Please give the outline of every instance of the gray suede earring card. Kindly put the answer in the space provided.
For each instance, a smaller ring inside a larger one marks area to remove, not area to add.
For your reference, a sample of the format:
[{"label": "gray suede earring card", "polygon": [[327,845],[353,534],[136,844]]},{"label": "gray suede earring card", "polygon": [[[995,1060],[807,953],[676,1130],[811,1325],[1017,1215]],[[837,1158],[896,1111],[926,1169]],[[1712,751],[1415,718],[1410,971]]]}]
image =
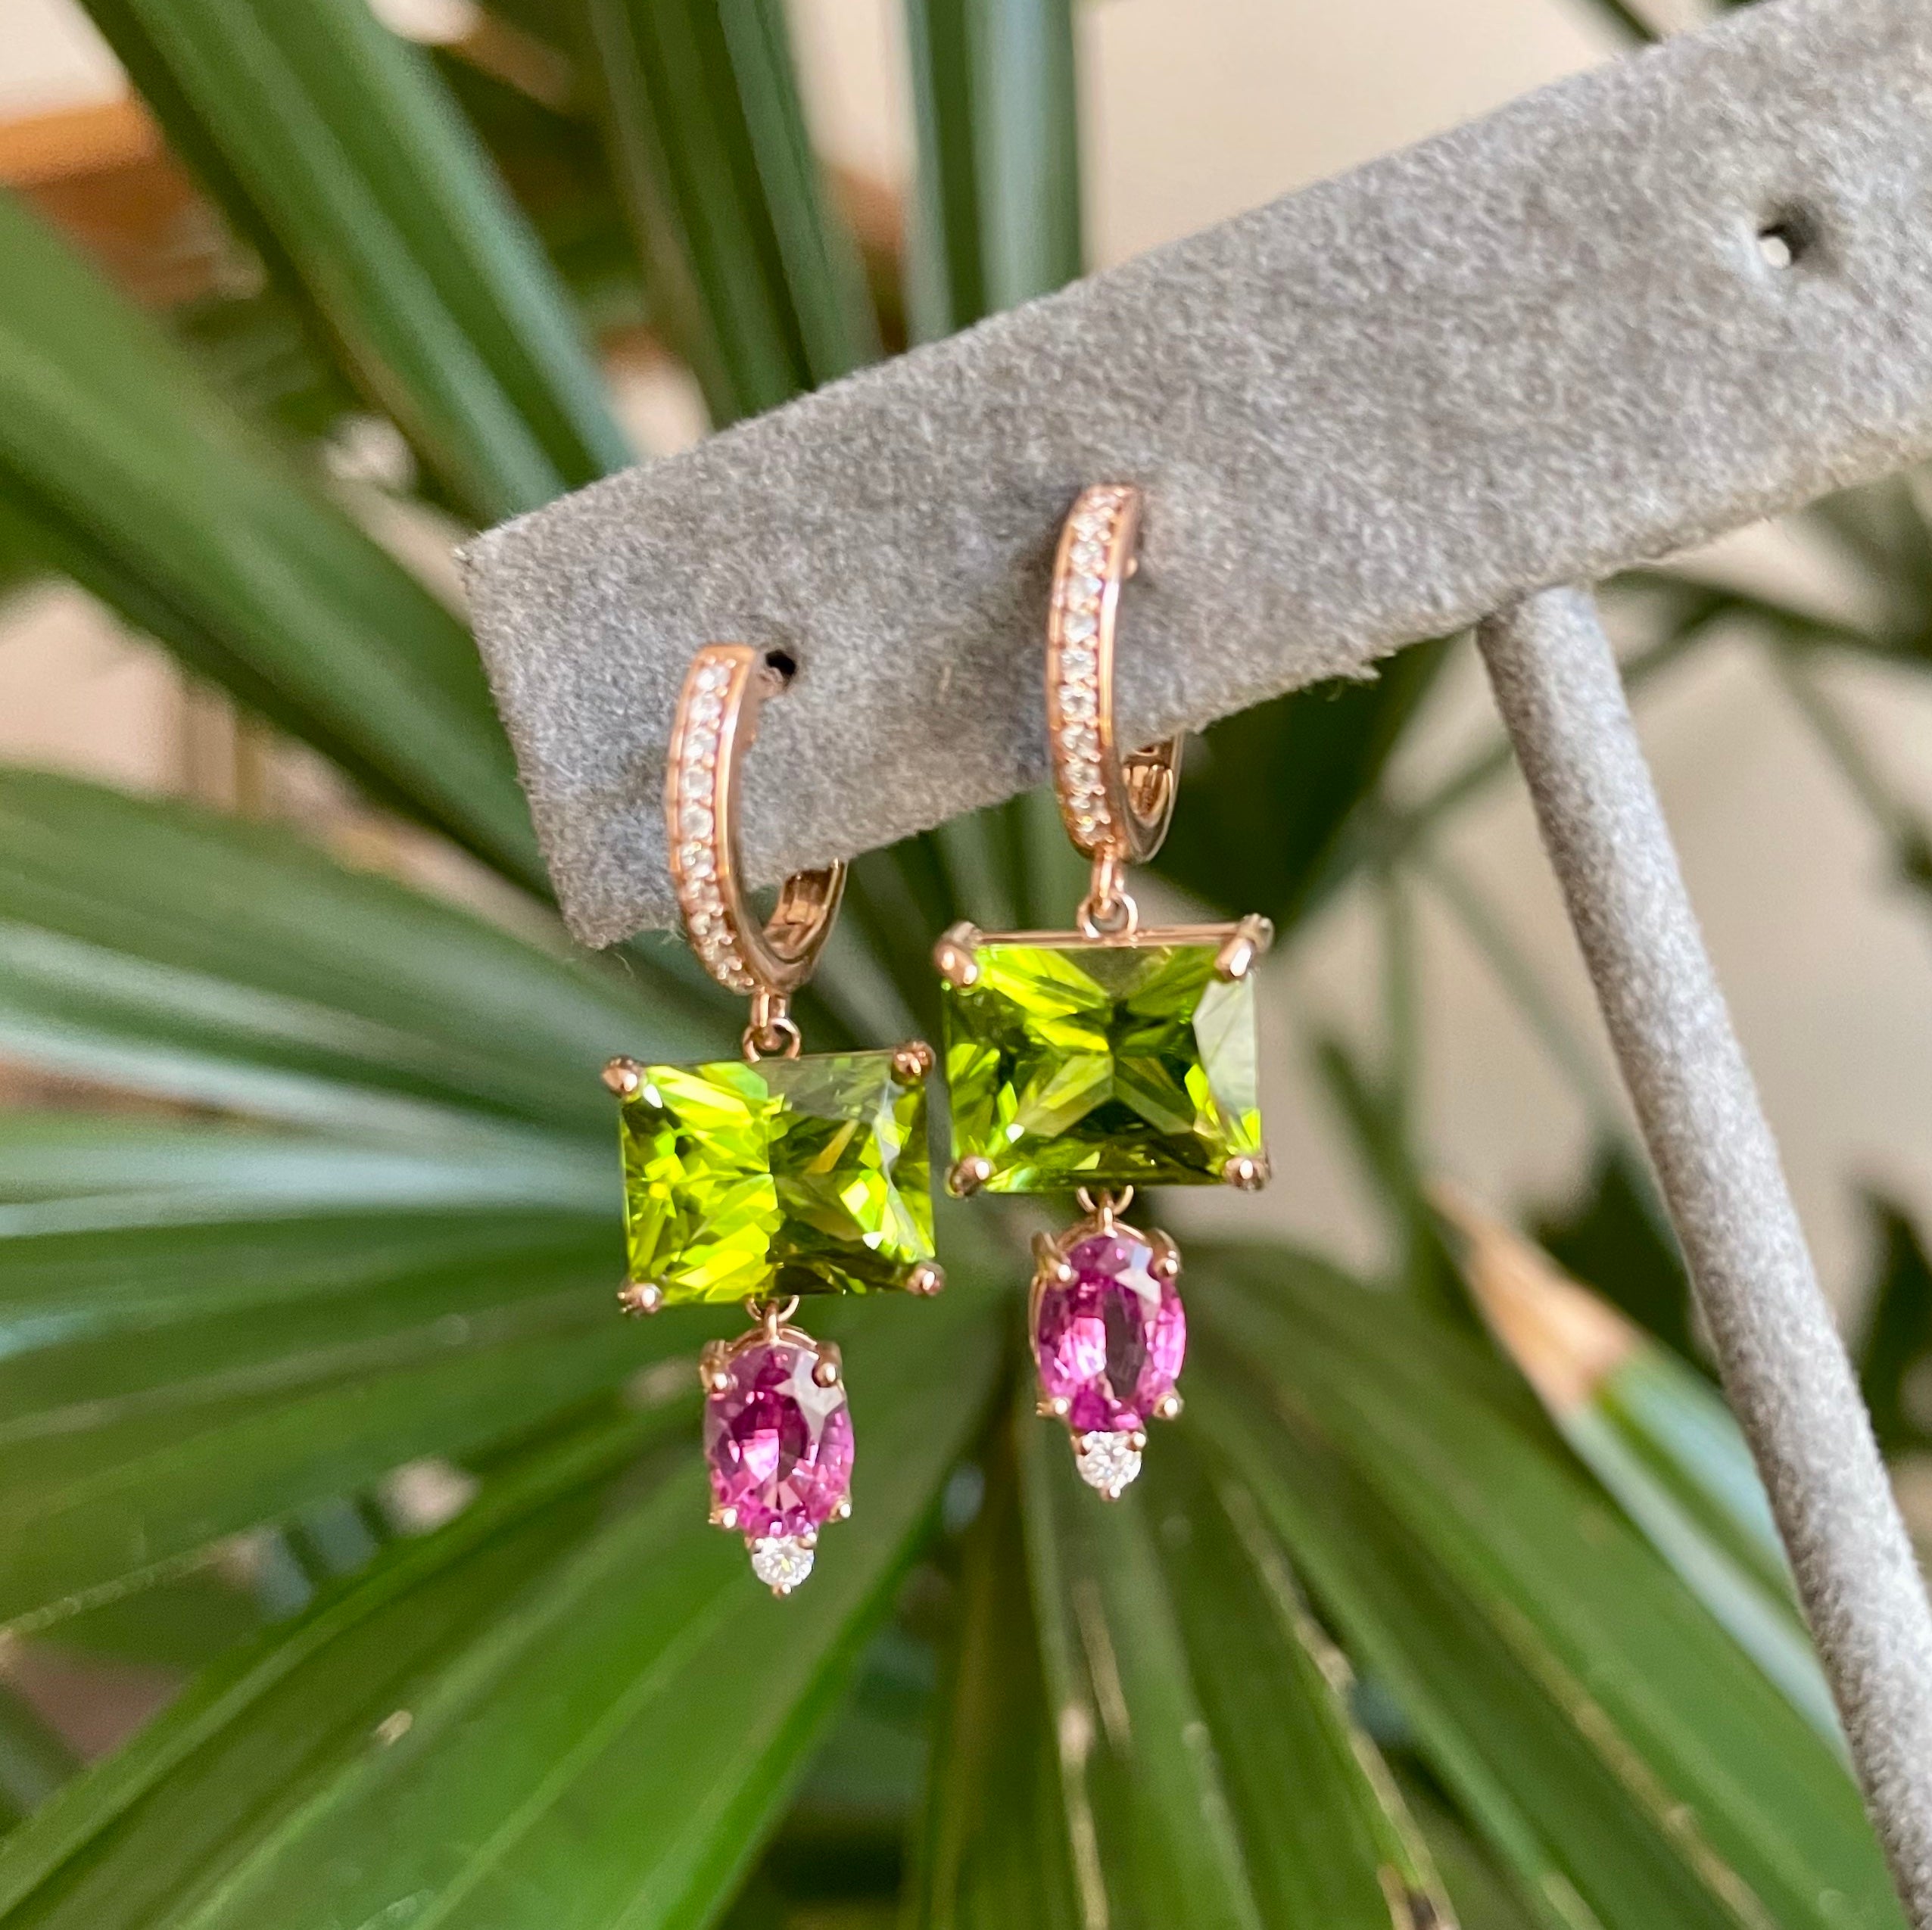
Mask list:
[{"label": "gray suede earring card", "polygon": [[1142,569],[1122,621],[1119,704],[1129,742],[1192,726],[1473,621],[1526,592],[1651,559],[1932,453],[1932,9],[1921,0],[1767,0],[1713,26],[1536,93],[1484,120],[1155,251],[491,531],[468,551],[468,582],[482,649],[570,929],[598,946],[674,920],[659,804],[666,743],[684,669],[700,643],[734,640],[784,650],[799,668],[744,769],[744,857],[754,880],[874,846],[1012,794],[1044,774],[1039,665],[1049,562],[1060,518],[1084,484],[1130,480],[1147,494]]}]

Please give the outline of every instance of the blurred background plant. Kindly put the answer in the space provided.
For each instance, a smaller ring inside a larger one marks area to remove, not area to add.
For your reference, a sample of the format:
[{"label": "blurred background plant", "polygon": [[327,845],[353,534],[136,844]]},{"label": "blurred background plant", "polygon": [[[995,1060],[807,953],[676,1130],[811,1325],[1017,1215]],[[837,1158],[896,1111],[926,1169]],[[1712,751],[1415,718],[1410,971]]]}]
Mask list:
[{"label": "blurred background plant", "polygon": [[[1375,683],[1309,691],[1224,724],[1195,755],[1160,886],[1177,902],[1277,920],[1276,987],[1361,980],[1346,1023],[1307,1022],[1270,1072],[1276,1111],[1329,1135],[1276,1160],[1289,1217],[1192,1214],[1190,1406],[1122,1506],[1098,1509],[1029,1409],[1015,1317],[1024,1247],[955,1213],[943,1301],[833,1312],[859,1403],[858,1512],[799,1598],[773,1604],[703,1518],[690,1368],[703,1322],[621,1322],[606,1057],[726,1051],[739,1017],[665,940],[587,960],[562,940],[447,565],[462,534],[1081,272],[1080,32],[1067,0],[906,0],[902,44],[917,163],[906,197],[821,160],[778,0],[591,0],[411,11],[400,35],[355,0],[92,0],[88,9],[139,98],[8,128],[0,151],[0,568],[18,599],[64,577],[185,673],[186,797],[147,795],[48,770],[0,772],[0,1916],[50,1927],[930,1925],[1872,1926],[1898,1923],[1746,1456],[1709,1381],[1680,1271],[1597,1044],[1458,850],[1456,826],[1512,780],[1455,639],[1407,651]],[[1849,662],[1915,677],[1932,661],[1932,538],[1911,480],[1819,506],[1786,536],[1786,565],[1728,553],[1613,587],[1631,685],[1740,643],[1766,664],[1913,891],[1932,887],[1932,845],[1832,680]],[[1051,813],[1033,798],[862,861],[841,939],[806,1016],[815,1045],[933,1026],[927,937],[963,913],[990,926],[1058,920],[1078,891]],[[1423,917],[1451,921],[1588,1128],[1581,1184],[1522,1229],[1439,1184],[1426,1107]],[[1874,1198],[1874,1283],[1856,1315],[1867,1393],[1900,1465],[1931,1447],[1932,1275],[1909,1209]],[[1317,1247],[1285,1229],[1345,1167],[1370,1217]],[[1660,25],[1607,0],[1600,17],[1628,36]],[[1305,962],[1345,920],[1363,942]]]}]

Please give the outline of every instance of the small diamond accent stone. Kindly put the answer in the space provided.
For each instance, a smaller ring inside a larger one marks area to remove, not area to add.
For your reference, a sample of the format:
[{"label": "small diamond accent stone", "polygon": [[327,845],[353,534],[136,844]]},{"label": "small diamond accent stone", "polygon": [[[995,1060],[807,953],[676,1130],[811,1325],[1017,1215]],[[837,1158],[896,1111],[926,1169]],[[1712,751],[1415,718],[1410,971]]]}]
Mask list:
[{"label": "small diamond accent stone", "polygon": [[728,682],[729,673],[728,668],[721,665],[711,665],[701,668],[696,680],[697,687],[701,692],[717,692],[721,690]]},{"label": "small diamond accent stone", "polygon": [[1070,553],[1069,561],[1074,569],[1090,573],[1098,572],[1105,565],[1106,551],[1101,543],[1089,540],[1075,543]]},{"label": "small diamond accent stone", "polygon": [[711,836],[713,828],[712,814],[709,808],[700,804],[687,802],[682,807],[680,815],[680,829],[685,836],[693,838],[704,838]]},{"label": "small diamond accent stone", "polygon": [[753,1574],[777,1595],[787,1595],[803,1583],[812,1572],[815,1560],[814,1549],[795,1536],[760,1538],[750,1545],[750,1560]]},{"label": "small diamond accent stone", "polygon": [[1064,716],[1071,721],[1084,721],[1095,718],[1097,709],[1096,695],[1092,689],[1082,686],[1074,686],[1061,691],[1059,706]]},{"label": "small diamond accent stone", "polygon": [[1097,627],[1096,618],[1091,612],[1077,612],[1067,616],[1064,625],[1064,633],[1068,639],[1076,643],[1095,635]]},{"label": "small diamond accent stone", "polygon": [[713,868],[712,854],[706,846],[694,842],[681,847],[679,855],[681,867],[687,875],[695,879],[709,876]]},{"label": "small diamond accent stone", "polygon": [[1076,1466],[1083,1480],[1110,1499],[1116,1499],[1139,1477],[1142,1469],[1142,1454],[1132,1445],[1130,1435],[1109,1432],[1092,1432],[1076,1439]]}]

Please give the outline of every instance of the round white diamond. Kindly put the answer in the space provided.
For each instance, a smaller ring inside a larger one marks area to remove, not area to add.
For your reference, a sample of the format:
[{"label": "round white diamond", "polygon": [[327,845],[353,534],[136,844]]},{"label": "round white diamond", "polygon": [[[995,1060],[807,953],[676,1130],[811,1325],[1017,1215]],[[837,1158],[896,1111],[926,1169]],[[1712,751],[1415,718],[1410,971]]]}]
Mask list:
[{"label": "round white diamond", "polygon": [[1130,1436],[1119,1433],[1095,1430],[1078,1437],[1076,1444],[1077,1468],[1083,1480],[1110,1499],[1115,1499],[1139,1477],[1142,1466],[1142,1452],[1133,1446]]},{"label": "round white diamond", "polygon": [[1096,618],[1090,612],[1076,612],[1067,616],[1064,624],[1064,634],[1070,642],[1076,644],[1094,635],[1097,628]]},{"label": "round white diamond", "polygon": [[1091,723],[1074,723],[1063,727],[1061,734],[1061,743],[1069,754],[1091,760],[1097,758],[1099,753],[1099,744],[1096,730]]},{"label": "round white diamond", "polygon": [[1069,561],[1074,569],[1086,572],[1098,573],[1105,562],[1105,549],[1102,543],[1091,540],[1077,541],[1069,553]]},{"label": "round white diamond", "polygon": [[693,703],[690,714],[693,723],[700,725],[715,724],[721,718],[723,708],[721,699],[715,693],[708,693],[699,696]]},{"label": "round white diamond", "polygon": [[682,808],[680,815],[680,829],[684,836],[695,839],[707,838],[712,834],[714,828],[712,811],[703,805],[688,802]]},{"label": "round white diamond", "polygon": [[681,847],[679,855],[681,867],[687,876],[694,878],[708,877],[714,869],[712,854],[707,846],[692,842]]},{"label": "round white diamond", "polygon": [[728,667],[721,665],[709,665],[701,669],[697,677],[697,687],[700,692],[716,692],[722,690],[728,681],[729,674]]},{"label": "round white diamond", "polygon": [[1060,698],[1060,708],[1064,717],[1071,721],[1085,722],[1095,718],[1097,707],[1096,694],[1093,690],[1083,684],[1062,690]]}]

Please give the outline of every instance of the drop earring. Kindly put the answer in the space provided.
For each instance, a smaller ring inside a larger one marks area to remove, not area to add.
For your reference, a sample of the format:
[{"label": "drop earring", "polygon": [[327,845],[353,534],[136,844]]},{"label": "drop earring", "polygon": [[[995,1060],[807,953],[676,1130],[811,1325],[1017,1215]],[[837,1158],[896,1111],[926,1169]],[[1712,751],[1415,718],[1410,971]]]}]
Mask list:
[{"label": "drop earring", "polygon": [[764,703],[785,681],[758,650],[721,643],[700,650],[686,676],[671,742],[664,800],[673,884],[689,941],[713,979],[752,1001],[740,1060],[684,1066],[612,1059],[603,1079],[619,1098],[628,1257],[621,1306],[640,1315],[680,1305],[743,1301],[755,1325],[734,1340],[709,1343],[700,1362],[713,1522],[744,1536],[755,1574],[781,1595],[809,1576],[821,1528],[849,1514],[855,1440],[839,1351],[792,1323],[802,1296],[896,1289],[931,1295],[944,1285],[933,1243],[925,1089],[934,1057],[927,1045],[803,1056],[790,999],[809,978],[836,917],[845,881],[842,863],[787,878],[771,918],[761,924],[745,898],[737,854],[738,773]]},{"label": "drop earring", "polygon": [[1066,830],[1092,870],[1074,932],[988,934],[955,924],[937,942],[952,1139],[948,1187],[954,1194],[1077,1193],[1083,1216],[1061,1234],[1036,1237],[1029,1321],[1042,1412],[1066,1424],[1083,1479],[1111,1499],[1139,1475],[1148,1421],[1176,1416],[1186,1330],[1175,1242],[1123,1219],[1138,1186],[1214,1184],[1257,1190],[1270,1172],[1260,1135],[1252,966],[1273,939],[1270,921],[1252,915],[1232,924],[1145,929],[1124,880],[1126,866],[1151,859],[1164,839],[1175,805],[1181,746],[1177,738],[1123,756],[1116,743],[1113,706],[1114,648],[1122,590],[1136,567],[1141,493],[1118,484],[1088,488],[1074,505],[1058,543],[1046,630],[1046,712],[1053,783]]}]

